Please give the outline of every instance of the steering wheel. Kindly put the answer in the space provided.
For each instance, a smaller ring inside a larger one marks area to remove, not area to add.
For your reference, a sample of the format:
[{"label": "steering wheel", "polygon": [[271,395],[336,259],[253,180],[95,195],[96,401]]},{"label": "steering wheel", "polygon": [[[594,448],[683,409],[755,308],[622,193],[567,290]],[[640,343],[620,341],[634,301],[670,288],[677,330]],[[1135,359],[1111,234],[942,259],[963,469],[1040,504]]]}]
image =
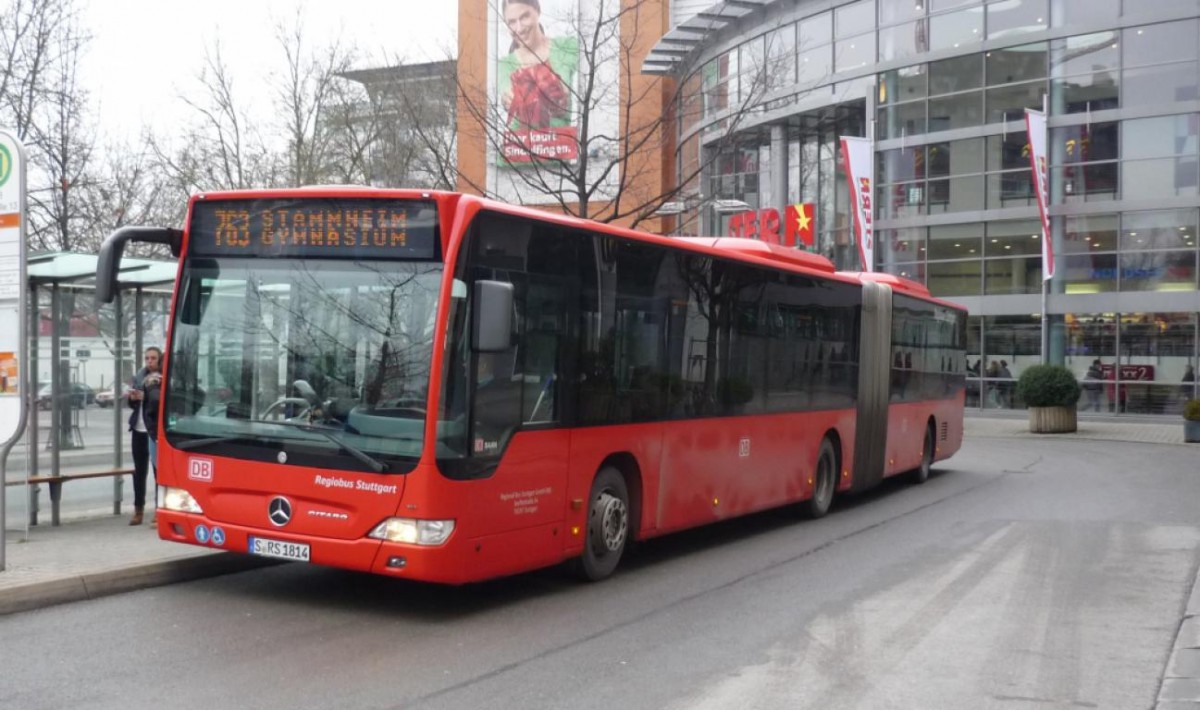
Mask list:
[{"label": "steering wheel", "polygon": [[[264,420],[273,420],[280,421],[300,418],[307,414],[311,406],[307,399],[296,397],[281,397],[270,404],[261,411],[258,418]],[[294,411],[288,416],[288,407],[295,407]]]}]

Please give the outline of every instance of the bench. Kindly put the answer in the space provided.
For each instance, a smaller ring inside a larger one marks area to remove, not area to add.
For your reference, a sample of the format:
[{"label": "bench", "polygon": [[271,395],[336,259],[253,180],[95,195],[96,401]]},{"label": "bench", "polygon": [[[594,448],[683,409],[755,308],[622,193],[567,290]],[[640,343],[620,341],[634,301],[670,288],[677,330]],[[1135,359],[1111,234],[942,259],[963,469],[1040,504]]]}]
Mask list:
[{"label": "bench", "polygon": [[[98,471],[55,475],[39,475],[16,481],[6,481],[5,486],[13,486],[31,484],[48,484],[50,489],[51,507],[51,526],[58,526],[60,522],[60,508],[63,484],[70,481],[99,478],[114,478],[134,473],[134,468],[123,468]],[[37,525],[37,508],[30,508],[30,525]],[[119,514],[119,503],[114,502],[114,515]]]}]

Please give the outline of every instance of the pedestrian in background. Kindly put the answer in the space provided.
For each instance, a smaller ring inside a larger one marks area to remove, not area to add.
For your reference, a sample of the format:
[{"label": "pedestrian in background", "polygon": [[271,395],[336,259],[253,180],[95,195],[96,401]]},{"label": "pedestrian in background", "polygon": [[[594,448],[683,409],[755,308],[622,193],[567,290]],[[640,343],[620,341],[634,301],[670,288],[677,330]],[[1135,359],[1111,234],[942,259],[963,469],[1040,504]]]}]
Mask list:
[{"label": "pedestrian in background", "polygon": [[1085,374],[1085,381],[1083,388],[1087,394],[1088,400],[1087,407],[1095,411],[1100,411],[1101,407],[1101,396],[1103,387],[1101,382],[1103,378],[1102,362],[1098,359],[1095,359]]},{"label": "pedestrian in background", "polygon": [[[126,393],[131,412],[128,423],[131,434],[131,447],[134,464],[134,513],[130,520],[129,525],[141,525],[143,521],[146,493],[146,484],[149,465],[153,460],[156,465],[156,457],[152,457],[150,426],[157,426],[158,399],[161,385],[160,363],[162,350],[153,346],[146,349],[144,355],[144,367],[138,371]],[[148,395],[148,390],[153,392],[152,399]]]}]

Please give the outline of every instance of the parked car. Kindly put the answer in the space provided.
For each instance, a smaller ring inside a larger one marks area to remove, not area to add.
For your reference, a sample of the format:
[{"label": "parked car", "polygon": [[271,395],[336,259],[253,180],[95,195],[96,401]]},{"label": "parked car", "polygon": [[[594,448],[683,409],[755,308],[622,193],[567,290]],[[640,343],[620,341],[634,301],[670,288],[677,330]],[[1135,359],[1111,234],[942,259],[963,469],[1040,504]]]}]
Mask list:
[{"label": "parked car", "polygon": [[110,387],[99,391],[95,393],[95,403],[102,408],[108,408],[113,406],[115,398],[114,388]]},{"label": "parked car", "polygon": [[[72,408],[83,408],[96,401],[95,391],[87,385],[79,382],[72,382],[67,387],[67,400]],[[46,410],[51,409],[51,384],[46,384],[39,390],[36,402],[39,409]]]}]

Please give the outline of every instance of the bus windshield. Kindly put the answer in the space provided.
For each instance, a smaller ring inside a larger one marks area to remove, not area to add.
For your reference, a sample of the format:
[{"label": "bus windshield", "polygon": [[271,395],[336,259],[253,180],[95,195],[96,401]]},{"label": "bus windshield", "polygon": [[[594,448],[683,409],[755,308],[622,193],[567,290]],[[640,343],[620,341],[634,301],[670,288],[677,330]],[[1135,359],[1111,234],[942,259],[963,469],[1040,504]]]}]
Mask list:
[{"label": "bus windshield", "polygon": [[165,434],[172,445],[183,450],[214,451],[241,458],[335,469],[405,472],[414,464],[422,445],[436,307],[443,267],[437,262],[189,257],[182,273],[171,342],[164,419]]}]

